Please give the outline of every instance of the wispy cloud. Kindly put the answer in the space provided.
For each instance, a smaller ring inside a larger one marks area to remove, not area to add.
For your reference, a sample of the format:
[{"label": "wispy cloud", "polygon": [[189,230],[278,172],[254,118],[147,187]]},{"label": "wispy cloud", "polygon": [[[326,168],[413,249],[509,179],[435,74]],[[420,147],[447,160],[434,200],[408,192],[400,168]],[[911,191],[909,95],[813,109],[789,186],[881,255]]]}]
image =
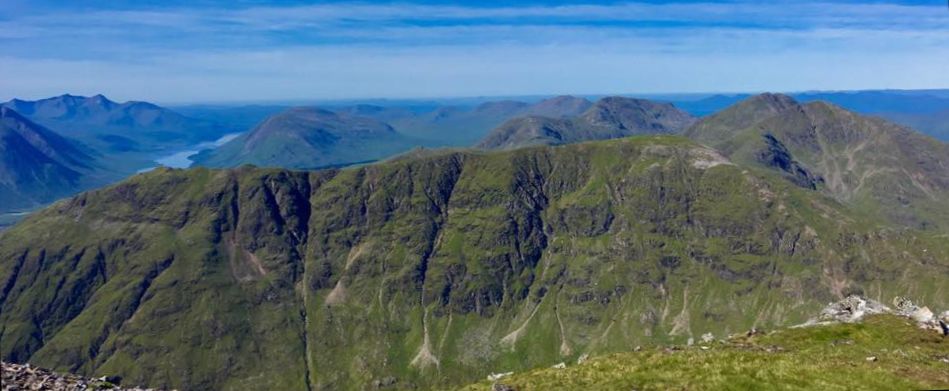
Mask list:
[{"label": "wispy cloud", "polygon": [[188,6],[89,10],[82,11],[42,8],[14,15],[0,15],[0,39],[6,40],[0,63],[0,72],[12,77],[0,78],[0,92],[28,97],[79,89],[145,99],[175,100],[226,99],[239,94],[270,99],[330,97],[460,95],[565,92],[605,92],[902,87],[947,87],[949,79],[936,70],[949,61],[949,13],[944,6],[885,3],[820,2],[804,1],[758,3],[729,1],[698,3],[629,3],[606,5],[452,6],[411,4],[380,5],[339,3],[319,5],[237,8]]}]

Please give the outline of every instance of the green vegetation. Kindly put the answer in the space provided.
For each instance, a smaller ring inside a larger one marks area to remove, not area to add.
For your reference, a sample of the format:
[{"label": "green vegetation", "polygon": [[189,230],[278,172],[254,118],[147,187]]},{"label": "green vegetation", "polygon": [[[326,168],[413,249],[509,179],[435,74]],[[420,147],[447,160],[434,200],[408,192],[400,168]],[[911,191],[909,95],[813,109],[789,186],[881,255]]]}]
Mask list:
[{"label": "green vegetation", "polygon": [[425,154],[352,169],[304,172],[246,167],[232,170],[156,170],[105,189],[85,193],[35,213],[0,237],[0,357],[88,375],[118,375],[130,384],[185,389],[288,389],[445,388],[483,379],[488,373],[524,370],[632,349],[636,345],[678,343],[708,332],[721,335],[800,322],[828,302],[854,291],[878,298],[905,295],[940,309],[949,306],[944,288],[949,269],[949,245],[941,231],[903,228],[814,190],[798,186],[764,166],[732,164],[714,152],[679,136],[649,136],[553,147],[534,147],[499,153],[457,152]]},{"label": "green vegetation", "polygon": [[[649,346],[640,351],[615,354],[594,358],[579,364],[570,363],[563,369],[554,368],[534,370],[505,377],[496,382],[518,391],[563,389],[602,390],[636,389],[641,390],[695,389],[805,389],[838,390],[943,389],[949,386],[949,340],[935,332],[920,329],[908,319],[892,315],[869,316],[863,323],[818,326],[782,330],[766,334],[738,335],[725,340],[700,343],[692,346]],[[492,389],[494,381],[486,381],[462,388],[469,391]]]},{"label": "green vegetation", "polygon": [[853,207],[866,215],[873,215],[887,220],[892,224],[923,229],[949,229],[949,145],[911,130],[875,117],[864,117],[824,102],[801,104],[784,95],[764,94],[748,99],[704,119],[684,133],[687,137],[718,149],[735,162],[750,166],[764,166],[803,186],[818,189],[837,200]]}]

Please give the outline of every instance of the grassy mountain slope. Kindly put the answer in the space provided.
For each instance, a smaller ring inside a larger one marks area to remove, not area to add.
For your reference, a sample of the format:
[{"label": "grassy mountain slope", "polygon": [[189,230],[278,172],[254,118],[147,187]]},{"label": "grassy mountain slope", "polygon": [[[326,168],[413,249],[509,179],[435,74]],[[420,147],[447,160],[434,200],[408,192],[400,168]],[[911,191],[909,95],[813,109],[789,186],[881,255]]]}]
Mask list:
[{"label": "grassy mountain slope", "polygon": [[511,119],[493,130],[476,146],[485,149],[510,149],[535,145],[558,145],[584,141],[609,139],[644,134],[668,134],[677,133],[695,120],[688,114],[667,103],[657,103],[639,99],[616,97],[608,97],[599,100],[576,117],[568,118],[556,118],[533,115]]},{"label": "grassy mountain slope", "polygon": [[856,211],[821,193],[794,185],[768,169],[733,164],[711,150],[679,137],[641,137],[556,147],[537,147],[499,153],[445,152],[352,169],[305,172],[247,168],[232,170],[155,170],[106,189],[86,193],[36,214],[0,235],[0,353],[4,360],[27,361],[58,370],[121,375],[129,383],[184,389],[361,389],[377,386],[441,388],[482,379],[489,373],[547,366],[583,355],[625,351],[638,344],[678,342],[710,332],[717,335],[799,322],[826,302],[856,291],[875,297],[906,295],[945,308],[949,250],[944,234],[885,227],[875,216]]},{"label": "grassy mountain slope", "polygon": [[949,205],[949,146],[939,141],[876,117],[865,117],[824,102],[798,103],[788,96],[765,94],[750,98],[704,119],[686,131],[688,137],[718,149],[734,160],[749,164],[775,168],[802,185],[821,189],[829,195],[869,213],[881,212],[888,219],[899,224],[921,228],[947,226]]},{"label": "grassy mountain slope", "polygon": [[[839,390],[943,389],[949,386],[949,372],[946,368],[949,357],[949,340],[929,330],[922,330],[904,318],[893,315],[876,315],[861,323],[780,330],[766,335],[737,336],[726,340],[673,349],[648,347],[640,352],[615,354],[559,369],[555,368],[538,370],[503,378],[498,382],[518,391],[561,389],[606,390],[630,389],[645,390],[689,389],[806,389]],[[465,387],[465,390],[492,390],[493,381]]]},{"label": "grassy mountain slope", "polygon": [[357,163],[384,158],[409,149],[413,146],[412,140],[398,133],[388,125],[370,118],[336,113],[315,108],[299,107],[286,110],[268,118],[251,131],[214,150],[208,151],[193,158],[197,165],[213,167],[234,167],[244,164],[250,164],[267,167],[312,168]]}]

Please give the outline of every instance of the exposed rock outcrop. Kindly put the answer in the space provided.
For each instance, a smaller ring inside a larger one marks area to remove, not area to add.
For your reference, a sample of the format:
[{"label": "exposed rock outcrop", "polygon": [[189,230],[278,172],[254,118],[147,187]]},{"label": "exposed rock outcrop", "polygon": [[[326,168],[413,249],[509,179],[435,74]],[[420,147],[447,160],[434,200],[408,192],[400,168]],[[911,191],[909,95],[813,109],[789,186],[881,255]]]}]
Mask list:
[{"label": "exposed rock outcrop", "polygon": [[0,369],[2,380],[2,391],[34,390],[57,391],[102,390],[127,391],[151,391],[156,389],[126,388],[117,385],[122,379],[114,377],[86,378],[71,374],[63,374],[32,366],[28,364],[20,364],[1,362]]},{"label": "exposed rock outcrop", "polygon": [[919,307],[910,300],[903,297],[897,297],[893,299],[894,310],[879,302],[857,295],[851,295],[844,299],[827,305],[821,312],[819,316],[799,326],[809,326],[836,323],[852,323],[861,321],[866,315],[881,314],[891,314],[905,317],[916,321],[920,328],[932,330],[949,336],[949,311],[945,311],[938,317],[927,307]]}]

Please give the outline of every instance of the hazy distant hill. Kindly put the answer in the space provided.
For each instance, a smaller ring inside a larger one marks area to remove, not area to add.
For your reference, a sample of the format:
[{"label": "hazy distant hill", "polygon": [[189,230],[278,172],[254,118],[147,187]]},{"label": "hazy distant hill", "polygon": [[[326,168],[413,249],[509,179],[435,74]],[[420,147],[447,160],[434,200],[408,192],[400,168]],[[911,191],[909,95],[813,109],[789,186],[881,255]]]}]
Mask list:
[{"label": "hazy distant hill", "polygon": [[881,115],[898,123],[906,125],[918,130],[945,142],[949,142],[949,108],[943,110],[927,113],[882,113]]},{"label": "hazy distant hill", "polygon": [[340,111],[371,117],[390,124],[401,133],[417,139],[426,146],[469,146],[481,139],[493,129],[509,119],[521,116],[536,115],[558,118],[576,116],[586,110],[592,103],[585,99],[569,96],[559,96],[531,103],[510,100],[488,101],[473,106],[439,105],[428,107],[359,105],[344,108]]},{"label": "hazy distant hill", "polygon": [[188,117],[211,122],[235,133],[249,130],[253,128],[269,116],[276,114],[289,108],[291,106],[283,105],[261,104],[259,105],[198,105],[176,106],[169,107],[174,111]]},{"label": "hazy distant hill", "polygon": [[159,151],[215,139],[234,130],[224,129],[209,122],[186,117],[173,111],[150,103],[133,101],[122,103],[114,102],[101,95],[90,97],[66,95],[36,101],[12,100],[2,104],[13,109],[35,122],[56,130],[69,137],[77,139],[99,151],[121,153]]},{"label": "hazy distant hill", "polygon": [[311,168],[351,164],[381,159],[411,149],[416,143],[400,134],[387,124],[367,117],[339,113],[311,107],[298,107],[289,109],[266,119],[254,129],[214,150],[203,153],[194,158],[197,165],[212,167],[235,167],[246,163],[264,167]]},{"label": "hazy distant hill", "polygon": [[479,143],[476,147],[487,149],[508,149],[534,145],[555,145],[595,140],[599,140],[646,134],[675,134],[695,121],[692,116],[668,103],[659,103],[646,100],[620,97],[606,97],[591,105],[571,104],[572,112],[587,107],[582,113],[573,118],[563,115],[559,118],[536,116],[519,117],[506,122],[494,130]]},{"label": "hazy distant hill", "polygon": [[10,108],[0,106],[0,214],[16,210],[29,209],[52,201],[60,197],[72,194],[90,184],[88,176],[93,169],[94,158],[79,145],[25,118]]}]

